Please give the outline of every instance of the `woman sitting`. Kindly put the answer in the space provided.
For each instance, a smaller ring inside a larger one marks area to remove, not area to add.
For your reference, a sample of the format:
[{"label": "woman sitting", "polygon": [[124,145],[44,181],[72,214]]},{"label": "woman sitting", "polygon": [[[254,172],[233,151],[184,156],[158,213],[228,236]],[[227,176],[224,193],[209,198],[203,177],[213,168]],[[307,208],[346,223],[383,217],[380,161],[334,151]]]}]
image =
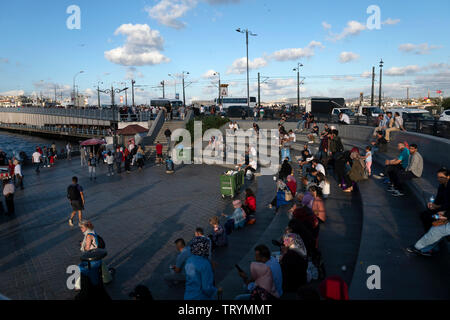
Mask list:
[{"label": "woman sitting", "polygon": [[234,211],[232,215],[228,216],[223,213],[222,216],[228,218],[228,221],[232,220],[232,221],[234,225],[234,229],[239,229],[244,227],[245,226],[246,218],[246,214],[243,208],[242,209],[242,204],[241,200],[234,200],[233,203]]},{"label": "woman sitting", "polygon": [[213,234],[209,236],[211,240],[212,244],[212,249],[214,249],[218,247],[223,247],[228,245],[228,241],[226,233],[222,225],[220,225],[218,217],[214,217],[209,220],[210,225],[213,227]]},{"label": "woman sitting", "polygon": [[320,189],[323,199],[327,199],[329,197],[330,193],[330,184],[328,180],[324,174],[320,172],[317,175],[318,185]]},{"label": "woman sitting", "polygon": [[313,196],[314,200],[313,199],[312,210],[313,212],[319,220],[319,222],[324,223],[326,220],[326,211],[324,203],[322,199],[320,198],[319,193],[319,188],[315,186],[311,186],[309,189],[310,194]]},{"label": "woman sitting", "polygon": [[279,179],[284,181],[292,172],[292,168],[290,164],[288,159],[285,159],[283,162],[282,166],[279,173]]},{"label": "woman sitting", "polygon": [[285,183],[280,179],[277,182],[277,193],[275,197],[272,201],[268,206],[270,209],[274,207],[276,208],[276,212],[278,212],[279,208],[284,205],[289,203],[292,199],[286,199],[286,194],[289,194],[290,197],[292,197],[291,192]]},{"label": "woman sitting", "polygon": [[296,198],[295,197],[297,192],[297,183],[295,178],[293,174],[292,174],[287,177],[287,182],[286,184],[292,195],[292,197]]},{"label": "woman sitting", "polygon": [[251,225],[255,224],[256,222],[256,198],[253,192],[249,187],[245,191],[245,201],[243,206],[242,207],[244,210],[246,214],[246,224]]}]

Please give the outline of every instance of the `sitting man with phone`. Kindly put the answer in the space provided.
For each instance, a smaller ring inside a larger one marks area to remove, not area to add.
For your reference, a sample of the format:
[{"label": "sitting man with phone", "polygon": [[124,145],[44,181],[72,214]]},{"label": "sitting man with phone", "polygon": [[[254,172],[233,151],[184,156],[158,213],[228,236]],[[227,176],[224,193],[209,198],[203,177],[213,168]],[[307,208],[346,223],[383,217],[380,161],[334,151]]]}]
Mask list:
[{"label": "sitting man with phone", "polygon": [[163,277],[165,281],[169,284],[169,286],[173,285],[184,284],[186,281],[186,276],[184,271],[184,267],[187,260],[191,255],[191,251],[189,246],[186,246],[184,239],[180,238],[175,241],[176,248],[179,253],[177,257],[175,265],[170,266],[170,273],[165,274]]},{"label": "sitting man with phone", "polygon": [[[268,247],[264,245],[259,245],[255,247],[255,262],[263,263],[269,267],[272,273],[273,280],[278,297],[281,297],[283,294],[282,285],[283,281],[281,267],[277,259],[272,256],[270,251]],[[244,282],[247,286],[248,292],[252,292],[255,287],[254,279],[249,279],[246,273],[237,265],[235,266]],[[235,300],[250,300],[251,294],[250,293],[246,294],[243,294],[236,297]]]}]

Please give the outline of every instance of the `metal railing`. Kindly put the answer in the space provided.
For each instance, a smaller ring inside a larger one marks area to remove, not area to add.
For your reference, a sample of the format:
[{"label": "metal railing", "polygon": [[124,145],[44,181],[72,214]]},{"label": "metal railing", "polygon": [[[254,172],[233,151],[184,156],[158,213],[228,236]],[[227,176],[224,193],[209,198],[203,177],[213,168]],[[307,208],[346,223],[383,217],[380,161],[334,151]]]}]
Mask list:
[{"label": "metal railing", "polygon": [[7,113],[34,114],[56,116],[82,118],[108,121],[133,122],[143,122],[153,120],[158,116],[150,111],[139,111],[135,114],[131,113],[121,113],[119,109],[115,110],[109,109],[89,109],[67,108],[69,109],[61,108],[48,108],[27,107],[23,108],[0,108],[0,112]]},{"label": "metal railing", "polygon": [[10,124],[0,123],[0,128],[14,129],[28,131],[39,131],[45,133],[55,133],[67,135],[74,135],[97,136],[107,136],[109,135],[107,130],[101,129],[79,128],[68,128],[60,127],[62,128],[51,126],[38,126],[28,125]]}]

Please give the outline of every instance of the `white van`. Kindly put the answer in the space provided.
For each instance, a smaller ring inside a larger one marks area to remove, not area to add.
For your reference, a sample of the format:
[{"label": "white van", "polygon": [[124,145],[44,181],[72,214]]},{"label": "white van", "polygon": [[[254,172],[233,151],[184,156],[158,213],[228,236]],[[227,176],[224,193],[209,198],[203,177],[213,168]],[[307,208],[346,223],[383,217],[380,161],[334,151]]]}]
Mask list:
[{"label": "white van", "polygon": [[388,110],[394,115],[397,111],[403,119],[405,121],[427,120],[435,120],[433,116],[431,115],[429,111],[421,109],[404,108],[401,108],[397,109],[392,109]]},{"label": "white van", "polygon": [[358,116],[362,116],[377,117],[381,114],[383,114],[383,112],[379,107],[373,106],[360,106],[358,109],[357,113],[354,115]]}]

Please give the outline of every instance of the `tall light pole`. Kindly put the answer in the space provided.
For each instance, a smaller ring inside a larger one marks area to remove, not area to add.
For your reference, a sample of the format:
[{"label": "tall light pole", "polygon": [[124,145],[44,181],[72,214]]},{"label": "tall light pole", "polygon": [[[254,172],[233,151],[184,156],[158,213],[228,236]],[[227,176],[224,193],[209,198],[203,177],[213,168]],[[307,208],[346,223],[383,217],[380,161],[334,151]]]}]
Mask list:
[{"label": "tall light pole", "polygon": [[292,70],[297,72],[297,94],[298,110],[300,110],[300,67],[303,67],[303,64],[299,63],[297,63],[297,68],[295,68]]},{"label": "tall light pole", "polygon": [[174,99],[176,99],[176,93],[177,89],[176,91],[177,82],[176,77],[171,74],[168,74],[168,76],[172,77],[174,79],[175,83],[175,92]]},{"label": "tall light pole", "polygon": [[250,103],[249,84],[249,56],[248,51],[249,39],[249,35],[253,36],[257,36],[257,34],[255,34],[248,30],[249,29],[242,30],[239,28],[235,30],[238,32],[246,35],[246,52],[247,70],[247,96],[248,108],[250,108]]},{"label": "tall light pole", "polygon": [[221,102],[221,79],[220,74],[219,72],[215,72],[214,75],[217,76],[218,76],[219,80],[218,86],[219,90],[219,92],[217,104],[219,107],[219,105]]},{"label": "tall light pole", "polygon": [[75,101],[79,100],[77,98],[76,100],[76,96],[75,85],[76,77],[80,74],[84,73],[84,71],[80,71],[76,73],[73,78],[73,91],[74,107],[75,105]]},{"label": "tall light pole", "polygon": [[182,71],[182,78],[183,94],[183,105],[184,109],[186,107],[185,98],[185,74],[187,75],[191,74],[190,73],[186,71]]},{"label": "tall light pole", "polygon": [[381,58],[380,65],[380,76],[379,93],[379,107],[381,110],[382,104],[382,70],[384,63],[382,59]]},{"label": "tall light pole", "polygon": [[98,108],[101,109],[101,104],[100,93],[100,89],[99,85],[104,83],[99,81],[97,83],[97,94],[98,104]]}]

